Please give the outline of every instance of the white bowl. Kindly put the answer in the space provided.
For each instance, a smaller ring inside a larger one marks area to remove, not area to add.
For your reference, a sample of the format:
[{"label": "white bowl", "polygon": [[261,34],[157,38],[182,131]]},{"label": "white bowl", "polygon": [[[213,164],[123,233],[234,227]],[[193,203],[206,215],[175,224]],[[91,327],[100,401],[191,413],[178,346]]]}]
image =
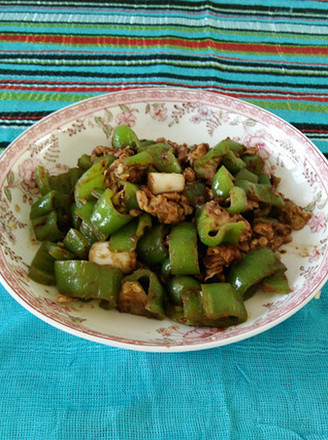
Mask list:
[{"label": "white bowl", "polygon": [[[11,295],[28,310],[51,325],[74,335],[112,346],[146,351],[173,352],[206,349],[232,343],[258,334],[285,320],[306,304],[319,290],[327,280],[328,254],[328,164],[317,148],[300,132],[282,119],[254,105],[217,93],[175,88],[141,88],[96,97],[79,102],[54,113],[38,122],[21,135],[9,146],[0,159],[0,254],[1,280]],[[60,172],[68,166],[75,166],[78,158],[100,144],[109,145],[112,128],[120,124],[130,124],[139,137],[155,139],[163,136],[170,140],[191,144],[206,142],[213,146],[219,141],[229,136],[249,146],[259,145],[260,152],[276,175],[281,177],[280,191],[313,214],[309,224],[302,230],[293,233],[293,242],[285,246],[282,259],[288,268],[287,275],[293,291],[288,295],[258,293],[246,302],[250,317],[246,323],[224,329],[187,327],[168,320],[160,321],[101,309],[96,302],[76,302],[66,305],[57,304],[54,300],[56,288],[39,285],[28,278],[26,272],[39,244],[35,242],[28,220],[30,205],[38,196],[33,171],[36,164],[43,164],[51,173]]]}]

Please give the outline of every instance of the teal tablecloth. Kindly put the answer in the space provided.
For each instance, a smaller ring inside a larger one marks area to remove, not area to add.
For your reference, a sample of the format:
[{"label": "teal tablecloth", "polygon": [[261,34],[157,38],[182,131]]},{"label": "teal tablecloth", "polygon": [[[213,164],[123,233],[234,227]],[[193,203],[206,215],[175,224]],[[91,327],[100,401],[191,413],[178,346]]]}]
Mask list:
[{"label": "teal tablecloth", "polygon": [[[212,439],[233,440],[328,440],[328,289],[324,288],[320,299],[314,299],[303,309],[280,325],[258,336],[229,346],[203,351],[179,354],[150,354],[107,347],[73,337],[40,321],[15,302],[4,288],[0,286],[0,440],[63,440],[119,439],[192,440]],[[324,1],[232,0],[228,1],[156,1],[98,2],[94,0],[80,1],[0,1],[0,140],[2,149],[32,123],[55,110],[83,98],[138,85],[185,86],[222,92],[257,104],[279,115],[299,128],[324,152],[328,152],[328,81],[327,77],[328,3]]]}]

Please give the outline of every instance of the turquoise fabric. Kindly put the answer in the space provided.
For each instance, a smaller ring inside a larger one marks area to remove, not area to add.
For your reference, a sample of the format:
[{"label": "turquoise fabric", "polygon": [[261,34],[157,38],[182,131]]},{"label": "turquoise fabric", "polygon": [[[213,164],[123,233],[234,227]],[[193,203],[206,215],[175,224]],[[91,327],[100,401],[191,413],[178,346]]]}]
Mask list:
[{"label": "turquoise fabric", "polygon": [[[166,354],[137,352],[109,347],[77,338],[52,327],[35,317],[14,301],[4,287],[0,286],[0,440],[140,440],[328,440],[328,284],[322,290],[320,299],[314,299],[301,310],[278,326],[250,339],[231,345],[205,351]],[[18,135],[38,120],[55,110],[87,97],[141,85],[190,87],[220,92],[255,103],[282,117],[305,133],[324,153],[328,153],[327,70],[328,3],[321,1],[235,0],[225,1],[114,1],[110,2],[82,1],[0,1],[0,148],[4,149]]]}]

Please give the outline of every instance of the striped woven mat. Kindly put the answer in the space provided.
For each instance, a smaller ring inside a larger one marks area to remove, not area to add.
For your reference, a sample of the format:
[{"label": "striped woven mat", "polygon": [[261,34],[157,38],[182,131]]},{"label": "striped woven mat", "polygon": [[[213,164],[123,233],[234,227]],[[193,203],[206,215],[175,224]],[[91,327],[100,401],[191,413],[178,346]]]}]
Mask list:
[{"label": "striped woven mat", "polygon": [[99,2],[94,0],[84,1],[17,1],[0,1],[0,147],[4,148],[20,133],[42,117],[73,102],[92,96],[122,89],[143,86],[183,86],[220,92],[252,102],[280,116],[301,130],[324,152],[328,152],[328,114],[326,105],[328,98],[328,27],[327,23],[328,3],[320,0],[282,2],[278,0],[185,1],[125,1]]}]

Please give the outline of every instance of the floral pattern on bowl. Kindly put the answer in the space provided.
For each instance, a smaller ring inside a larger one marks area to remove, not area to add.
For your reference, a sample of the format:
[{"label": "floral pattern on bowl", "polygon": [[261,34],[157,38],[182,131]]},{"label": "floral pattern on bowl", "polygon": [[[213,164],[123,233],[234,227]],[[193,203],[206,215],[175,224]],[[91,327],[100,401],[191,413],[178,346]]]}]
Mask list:
[{"label": "floral pattern on bowl", "polygon": [[[327,223],[328,219],[328,164],[316,147],[296,129],[278,117],[254,105],[220,94],[195,90],[170,88],[141,88],[91,98],[58,111],[38,122],[14,141],[0,158],[0,262],[2,282],[14,298],[27,309],[50,324],[77,336],[113,346],[149,351],[173,352],[204,349],[231,343],[256,335],[285,320],[310,301],[327,279],[328,255]],[[94,302],[83,303],[76,301],[61,306],[53,300],[57,289],[36,284],[27,277],[27,270],[38,246],[29,225],[29,208],[39,194],[35,184],[34,167],[41,163],[52,173],[58,173],[75,164],[78,157],[89,152],[97,145],[109,145],[113,128],[120,124],[129,124],[140,137],[156,139],[160,137],[190,144],[208,142],[211,146],[228,136],[249,146],[257,145],[270,170],[283,179],[279,188],[285,194],[312,213],[312,218],[306,228],[293,234],[293,242],[285,246],[282,258],[288,268],[287,275],[293,291],[287,296],[259,293],[246,302],[250,317],[245,324],[224,329],[186,327],[167,320],[158,321],[102,309]]]}]

